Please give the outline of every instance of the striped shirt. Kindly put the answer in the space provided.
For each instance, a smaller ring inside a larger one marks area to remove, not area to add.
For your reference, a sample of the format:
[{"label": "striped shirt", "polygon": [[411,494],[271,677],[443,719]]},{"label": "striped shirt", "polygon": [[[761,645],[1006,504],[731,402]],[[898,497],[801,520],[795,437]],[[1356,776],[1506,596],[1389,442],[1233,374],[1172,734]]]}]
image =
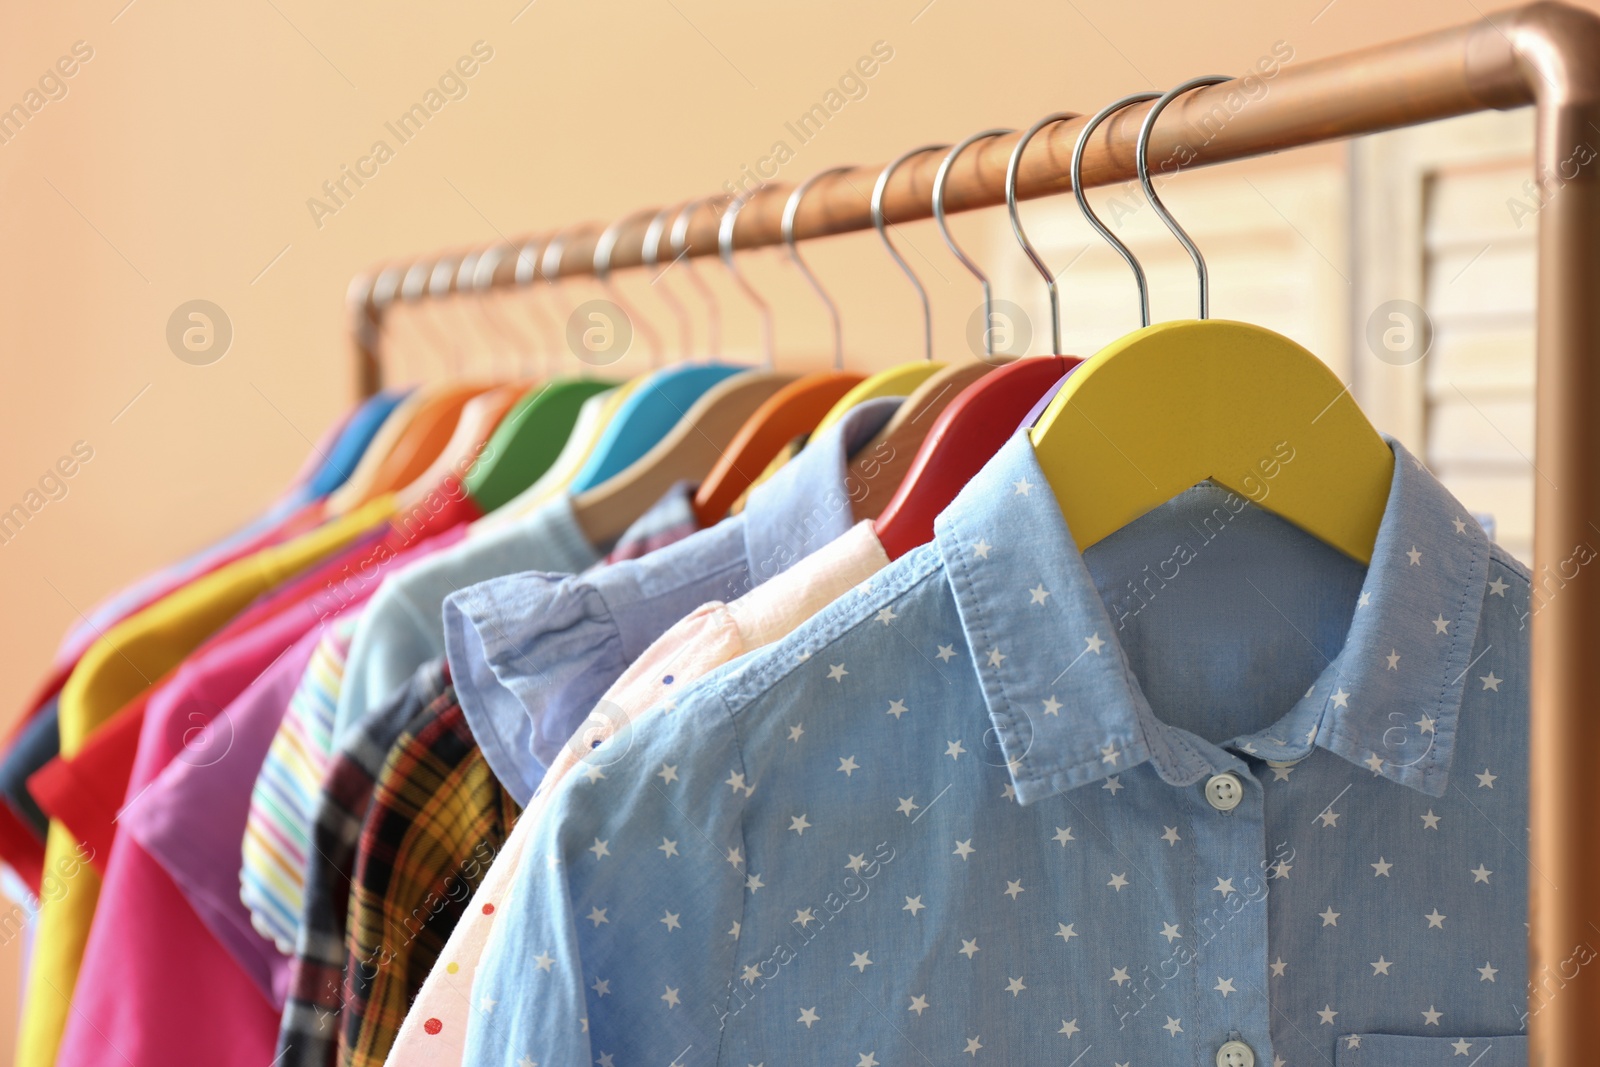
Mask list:
[{"label": "striped shirt", "polygon": [[305,874],[317,796],[333,755],[332,728],[337,695],[356,620],[354,615],[338,619],[330,626],[312,656],[256,782],[242,846],[241,899],[250,910],[253,926],[287,955],[292,953],[304,898]]}]

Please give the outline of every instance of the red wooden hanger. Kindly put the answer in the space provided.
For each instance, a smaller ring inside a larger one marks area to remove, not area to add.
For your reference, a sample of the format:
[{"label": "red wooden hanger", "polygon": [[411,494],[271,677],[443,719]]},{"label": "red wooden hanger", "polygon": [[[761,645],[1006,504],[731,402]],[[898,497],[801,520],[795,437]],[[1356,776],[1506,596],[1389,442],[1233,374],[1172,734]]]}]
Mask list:
[{"label": "red wooden hanger", "polygon": [[874,526],[889,558],[894,560],[932,539],[934,518],[952,502],[955,496],[1016,431],[1016,427],[1038,399],[1079,361],[1076,357],[1050,356],[1022,359],[992,371],[957,397],[934,424],[896,493]]},{"label": "red wooden hanger", "polygon": [[863,380],[865,375],[843,371],[842,334],[838,312],[832,300],[799,256],[794,239],[794,220],[803,196],[817,180],[849,171],[850,167],[834,167],[811,176],[794,189],[786,202],[781,228],[791,258],[823,301],[832,321],[834,336],[834,370],[806,375],[782,388],[756,409],[696,493],[693,505],[697,520],[704,528],[721,520],[739,497],[790,442],[813,431],[821,420],[852,387]]},{"label": "red wooden hanger", "polygon": [[[932,539],[934,520],[966,484],[1015,432],[1019,423],[1046,392],[1080,361],[1075,357],[1056,355],[1019,360],[990,372],[955,399],[934,424],[895,495],[874,524],[887,555],[893,560]],[[959,154],[975,141],[1011,132],[998,128],[973,135],[951,149],[938,170],[933,187],[933,210],[944,240],[963,265],[978,278],[983,287],[986,316],[992,315],[991,288],[985,273],[956,245],[945,224],[943,195],[948,172]],[[993,359],[992,329],[985,329],[985,353]],[[1008,190],[1013,188],[1015,166],[1009,172]],[[1059,335],[1053,331],[1053,341],[1059,349]],[[1052,310],[1056,295],[1051,284]]]}]

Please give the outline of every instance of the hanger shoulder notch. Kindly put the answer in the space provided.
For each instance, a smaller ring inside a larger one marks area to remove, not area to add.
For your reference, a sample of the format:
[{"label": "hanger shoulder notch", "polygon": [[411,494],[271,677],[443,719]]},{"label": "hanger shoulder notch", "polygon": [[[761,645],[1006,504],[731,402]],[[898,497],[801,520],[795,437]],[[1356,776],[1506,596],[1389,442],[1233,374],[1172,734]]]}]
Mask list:
[{"label": "hanger shoulder notch", "polygon": [[1162,323],[1134,332],[1103,350],[1071,377],[1031,432],[1036,453],[1080,551],[1207,478],[1270,511],[1363,563],[1369,563],[1392,481],[1393,454],[1333,372],[1306,349],[1279,334],[1246,322],[1188,320]]}]

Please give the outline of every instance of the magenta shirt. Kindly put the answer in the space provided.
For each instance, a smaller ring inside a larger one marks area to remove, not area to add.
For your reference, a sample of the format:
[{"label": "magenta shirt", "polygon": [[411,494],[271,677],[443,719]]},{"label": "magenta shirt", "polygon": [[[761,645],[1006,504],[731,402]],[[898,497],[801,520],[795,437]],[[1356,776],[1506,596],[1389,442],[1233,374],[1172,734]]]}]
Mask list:
[{"label": "magenta shirt", "polygon": [[[273,963],[283,957],[253,929],[237,894],[242,842],[251,790],[300,673],[285,665],[293,656],[308,657],[318,631],[337,613],[319,618],[309,603],[292,608],[189,659],[148,706],[121,824],[130,832],[117,835],[108,863],[58,1061],[76,1067],[123,1067],[133,1064],[204,1064],[208,1067],[261,1067],[272,1062],[286,977]],[[459,526],[385,562],[379,573],[345,608],[365,600],[383,574],[465,536]]]},{"label": "magenta shirt", "polygon": [[255,776],[327,624],[319,624],[305,634],[225,709],[226,728],[210,727],[215,746],[229,748],[223,759],[174,759],[158,776],[153,786],[122,820],[123,829],[166,871],[208,928],[276,1009],[281,1009],[287,993],[290,961],[252,927],[248,911],[240,901],[238,870],[242,840]]}]

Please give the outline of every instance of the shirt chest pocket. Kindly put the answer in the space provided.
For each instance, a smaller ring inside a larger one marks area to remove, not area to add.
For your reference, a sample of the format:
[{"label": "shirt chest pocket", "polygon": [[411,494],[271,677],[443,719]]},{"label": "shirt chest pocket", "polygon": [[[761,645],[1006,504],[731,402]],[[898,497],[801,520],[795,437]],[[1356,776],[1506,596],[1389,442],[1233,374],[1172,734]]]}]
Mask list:
[{"label": "shirt chest pocket", "polygon": [[1478,1067],[1528,1067],[1527,1039],[1525,1035],[1478,1037],[1421,1037],[1378,1034],[1352,1034],[1339,1037],[1336,1046],[1335,1067]]}]

